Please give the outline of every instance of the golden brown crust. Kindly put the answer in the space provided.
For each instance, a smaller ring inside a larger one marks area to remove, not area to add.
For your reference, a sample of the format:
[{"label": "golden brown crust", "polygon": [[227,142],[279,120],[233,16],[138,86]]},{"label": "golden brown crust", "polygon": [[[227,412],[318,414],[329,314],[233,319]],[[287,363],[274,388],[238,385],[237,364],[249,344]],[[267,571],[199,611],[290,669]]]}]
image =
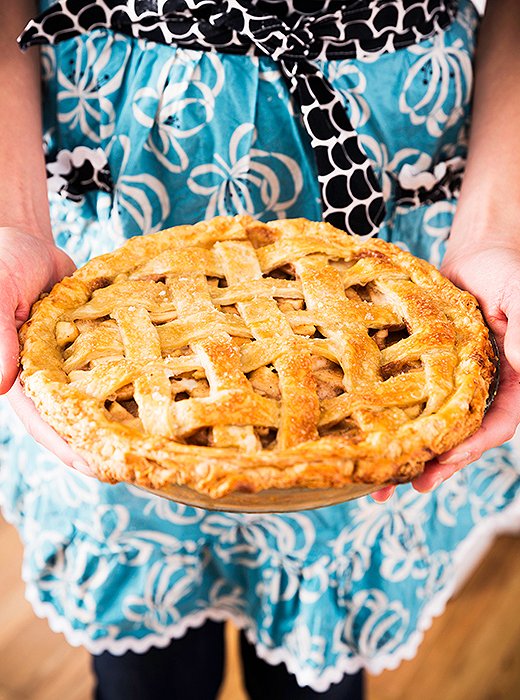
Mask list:
[{"label": "golden brown crust", "polygon": [[34,305],[32,316],[21,331],[23,386],[45,419],[88,461],[102,480],[131,482],[159,490],[179,483],[215,499],[237,491],[256,492],[269,489],[342,487],[350,483],[406,482],[419,473],[427,460],[452,448],[479,428],[493,373],[493,351],[475,298],[458,289],[429,264],[380,239],[360,240],[325,224],[299,219],[260,223],[238,215],[131,239],[114,253],[95,258]]}]

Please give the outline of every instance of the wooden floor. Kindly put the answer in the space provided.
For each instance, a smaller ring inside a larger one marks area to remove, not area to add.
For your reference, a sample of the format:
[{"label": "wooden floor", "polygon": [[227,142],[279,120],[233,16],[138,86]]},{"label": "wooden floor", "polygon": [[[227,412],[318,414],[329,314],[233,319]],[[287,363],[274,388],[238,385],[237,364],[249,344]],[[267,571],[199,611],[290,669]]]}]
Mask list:
[{"label": "wooden floor", "polygon": [[[520,700],[520,538],[504,537],[498,540],[462,591],[448,606],[446,613],[434,622],[414,660],[402,664],[397,670],[369,678],[367,700]],[[88,654],[83,650],[69,647],[62,636],[51,632],[45,621],[37,619],[23,596],[23,587],[20,579],[21,547],[14,529],[0,520],[0,700],[90,700],[92,688]],[[229,650],[225,681],[218,700],[248,700],[241,686],[236,631],[228,625],[227,640]]]}]

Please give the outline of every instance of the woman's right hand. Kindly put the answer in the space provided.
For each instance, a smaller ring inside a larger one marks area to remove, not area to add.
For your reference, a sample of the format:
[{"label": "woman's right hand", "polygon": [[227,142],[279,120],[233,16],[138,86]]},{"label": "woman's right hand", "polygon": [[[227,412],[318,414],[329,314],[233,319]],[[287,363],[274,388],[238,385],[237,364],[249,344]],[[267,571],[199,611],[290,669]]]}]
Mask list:
[{"label": "woman's right hand", "polygon": [[55,246],[52,240],[15,227],[0,227],[0,394],[7,393],[10,403],[27,430],[35,440],[55,454],[60,460],[84,473],[90,474],[87,465],[51,427],[42,420],[33,403],[24,393],[17,378],[19,353],[18,330],[27,319],[32,305],[42,291],[47,291],[64,277],[73,273],[75,265],[68,255]]}]

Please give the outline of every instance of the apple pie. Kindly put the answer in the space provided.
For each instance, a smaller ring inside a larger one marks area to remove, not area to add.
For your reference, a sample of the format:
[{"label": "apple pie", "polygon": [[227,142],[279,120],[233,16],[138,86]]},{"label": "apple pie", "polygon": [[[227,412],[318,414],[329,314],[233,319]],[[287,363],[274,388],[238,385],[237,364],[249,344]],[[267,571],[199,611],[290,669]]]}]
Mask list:
[{"label": "apple pie", "polygon": [[408,481],[422,471],[427,460],[450,449],[477,430],[482,420],[495,365],[489,335],[475,299],[449,282],[433,266],[380,239],[362,240],[322,223],[299,219],[262,223],[242,215],[182,226],[131,239],[114,252],[95,258],[37,302],[21,333],[23,386],[47,422],[86,460],[102,481],[132,483],[159,491],[180,484],[214,500],[236,492],[256,493],[269,489],[335,489],[351,484],[382,484]]}]

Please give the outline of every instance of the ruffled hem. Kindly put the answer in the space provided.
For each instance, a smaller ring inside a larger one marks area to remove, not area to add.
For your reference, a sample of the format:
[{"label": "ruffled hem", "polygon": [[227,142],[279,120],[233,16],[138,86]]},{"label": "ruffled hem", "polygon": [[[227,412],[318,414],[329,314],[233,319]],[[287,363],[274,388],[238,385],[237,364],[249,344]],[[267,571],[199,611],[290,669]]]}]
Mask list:
[{"label": "ruffled hem", "polygon": [[[46,619],[52,630],[63,634],[70,645],[84,647],[92,654],[97,655],[107,651],[115,655],[121,655],[128,651],[144,653],[153,647],[165,648],[173,639],[181,638],[188,629],[201,627],[207,620],[220,621],[230,621],[239,629],[244,631],[249,642],[255,646],[258,656],[271,665],[285,664],[289,672],[294,674],[299,686],[308,686],[316,692],[326,692],[331,685],[339,682],[345,674],[352,674],[363,669],[376,676],[385,670],[395,670],[402,661],[414,658],[427,630],[431,627],[434,619],[443,613],[450,598],[459,590],[478,564],[498,535],[520,532],[520,500],[513,502],[502,511],[489,516],[475,526],[469,534],[457,547],[453,556],[455,576],[423,609],[415,632],[394,652],[369,658],[359,655],[342,658],[333,666],[324,669],[318,673],[314,669],[302,668],[288,650],[283,648],[268,648],[257,639],[254,620],[245,615],[233,612],[228,609],[211,608],[188,615],[181,622],[168,626],[162,634],[152,633],[142,638],[126,637],[117,640],[105,639],[94,640],[84,631],[74,629],[68,620],[59,615],[51,603],[41,601],[37,587],[22,570],[22,576],[26,584],[26,597],[38,617]],[[13,524],[16,518],[4,507],[4,518]]]}]

